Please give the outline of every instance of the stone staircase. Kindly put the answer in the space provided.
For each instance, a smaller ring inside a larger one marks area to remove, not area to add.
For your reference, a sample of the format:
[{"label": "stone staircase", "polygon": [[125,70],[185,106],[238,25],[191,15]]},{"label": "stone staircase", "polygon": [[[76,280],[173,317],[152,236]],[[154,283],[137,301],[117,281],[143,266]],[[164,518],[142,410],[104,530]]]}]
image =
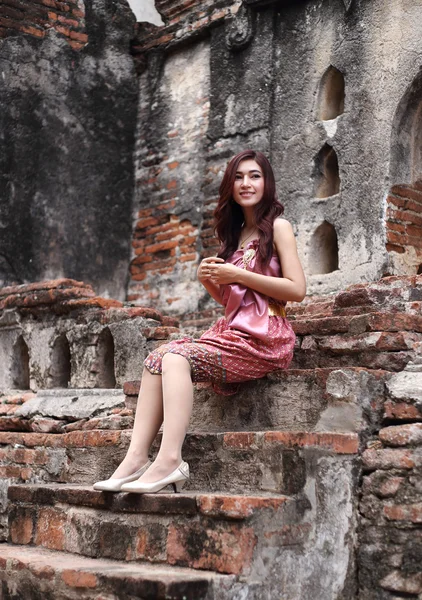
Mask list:
[{"label": "stone staircase", "polygon": [[[31,447],[35,453],[50,447],[50,460],[54,460],[54,453],[66,448],[67,456],[59,483],[20,484],[9,486],[9,541],[1,547],[3,598],[166,598],[183,599],[273,598],[274,588],[281,598],[306,598],[312,592],[318,598],[332,597],[339,578],[343,586],[353,557],[352,532],[354,528],[353,495],[358,439],[355,433],[315,433],[270,431],[254,432],[190,433],[187,439],[185,457],[191,464],[193,475],[186,493],[144,495],[103,493],[92,490],[89,470],[83,471],[82,464],[95,462],[102,477],[108,474],[100,457],[104,449],[119,453],[129,440],[124,432],[91,431],[58,435],[46,434],[9,434],[9,444]],[[326,563],[327,553],[336,559],[335,578]],[[321,580],[321,570],[326,571],[324,589],[317,590]]]},{"label": "stone staircase", "polygon": [[[109,475],[126,453],[139,381],[131,381],[118,390],[41,390],[3,418],[4,428],[13,424],[14,431],[0,431],[2,543],[0,547],[1,598],[8,600],[70,599],[109,600],[156,599],[193,600],[342,600],[402,597],[399,590],[418,589],[416,584],[393,583],[386,566],[382,591],[359,596],[357,570],[358,535],[366,541],[364,573],[377,572],[370,551],[384,526],[383,506],[373,513],[377,486],[367,483],[361,505],[362,457],[364,470],[390,470],[396,481],[398,468],[413,469],[407,478],[413,486],[420,463],[420,451],[391,451],[383,446],[385,425],[416,423],[409,445],[418,433],[422,406],[419,401],[422,324],[420,315],[422,279],[393,278],[366,286],[357,286],[335,297],[298,307],[290,314],[299,339],[293,369],[242,386],[236,397],[224,398],[203,387],[197,388],[191,426],[184,448],[184,457],[191,466],[191,480],[181,494],[163,493],[147,495],[115,494],[93,491],[92,483]],[[411,516],[417,528],[418,518],[413,500]],[[405,513],[407,491],[403,491],[403,501]]]}]

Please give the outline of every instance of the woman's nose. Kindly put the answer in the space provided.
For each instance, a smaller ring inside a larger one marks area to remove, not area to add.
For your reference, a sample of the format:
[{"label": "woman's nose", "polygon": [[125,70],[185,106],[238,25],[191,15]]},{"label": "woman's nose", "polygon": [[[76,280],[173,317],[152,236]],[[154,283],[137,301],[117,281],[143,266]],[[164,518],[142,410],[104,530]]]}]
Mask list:
[{"label": "woman's nose", "polygon": [[242,182],[242,186],[246,187],[249,186],[249,179],[247,175],[246,174],[243,178]]}]

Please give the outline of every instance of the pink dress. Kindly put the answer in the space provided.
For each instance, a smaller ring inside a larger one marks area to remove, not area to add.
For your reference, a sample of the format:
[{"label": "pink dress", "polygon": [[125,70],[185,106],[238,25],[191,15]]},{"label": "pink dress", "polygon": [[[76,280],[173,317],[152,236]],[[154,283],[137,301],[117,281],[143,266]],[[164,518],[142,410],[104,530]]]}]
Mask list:
[{"label": "pink dress", "polygon": [[[295,335],[285,315],[284,303],[279,302],[249,288],[236,284],[219,286],[225,308],[225,316],[220,319],[198,339],[185,338],[164,344],[149,354],[144,364],[152,374],[162,374],[162,359],[165,353],[179,354],[187,359],[190,365],[193,382],[211,382],[216,392],[229,395],[237,392],[237,383],[260,378],[273,371],[287,368],[292,360],[295,339]],[[237,250],[227,261],[239,267],[278,278],[282,275],[278,255],[274,253],[268,266],[260,271],[257,260],[258,240],[252,240],[244,250]]]}]

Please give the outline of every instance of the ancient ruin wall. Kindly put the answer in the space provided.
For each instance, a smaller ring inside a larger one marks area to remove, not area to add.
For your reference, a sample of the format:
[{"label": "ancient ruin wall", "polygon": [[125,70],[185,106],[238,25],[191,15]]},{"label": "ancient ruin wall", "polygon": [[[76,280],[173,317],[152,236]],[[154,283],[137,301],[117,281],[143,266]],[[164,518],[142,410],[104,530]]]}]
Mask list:
[{"label": "ancient ruin wall", "polygon": [[0,95],[0,286],[59,277],[73,277],[91,283],[103,295],[124,299],[129,255],[133,190],[133,151],[137,96],[136,77],[129,47],[135,20],[126,1],[97,2],[42,0],[22,1],[8,0],[0,5],[0,70],[2,74]]},{"label": "ancient ruin wall", "polygon": [[[267,153],[276,171],[279,195],[286,208],[286,217],[293,223],[311,294],[333,292],[355,282],[375,280],[387,273],[416,274],[420,268],[421,203],[419,197],[403,210],[392,208],[390,189],[397,184],[415,184],[421,170],[415,144],[422,94],[416,82],[421,64],[419,7],[412,2],[314,1],[306,2],[230,2],[156,3],[166,24],[162,27],[142,27],[132,48],[140,70],[140,106],[137,142],[137,185],[129,300],[145,305],[155,302],[159,308],[179,314],[204,310],[211,305],[195,278],[195,268],[201,257],[215,253],[217,246],[212,234],[212,211],[216,203],[218,184],[230,155],[250,145]],[[406,136],[399,124],[407,121]],[[412,165],[400,170],[397,165]]]}]

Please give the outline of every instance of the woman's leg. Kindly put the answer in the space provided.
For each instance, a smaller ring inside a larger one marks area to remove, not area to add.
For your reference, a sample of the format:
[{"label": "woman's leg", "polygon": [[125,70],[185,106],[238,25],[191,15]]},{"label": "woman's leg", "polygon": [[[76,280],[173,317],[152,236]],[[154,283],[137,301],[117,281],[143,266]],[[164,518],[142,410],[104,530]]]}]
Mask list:
[{"label": "woman's leg", "polygon": [[130,475],[143,466],[148,460],[148,455],[149,449],[163,421],[163,407],[162,376],[151,374],[148,369],[144,368],[142,377],[141,386],[138,398],[135,419],[131,441],[126,456],[118,468],[112,476],[114,478],[122,478]]},{"label": "woman's leg", "polygon": [[144,483],[148,483],[157,481],[168,475],[178,467],[182,461],[181,451],[188,427],[193,405],[193,387],[189,362],[181,355],[166,353],[162,361],[162,381],[164,412],[163,435],[159,451],[153,464],[139,480]]}]

